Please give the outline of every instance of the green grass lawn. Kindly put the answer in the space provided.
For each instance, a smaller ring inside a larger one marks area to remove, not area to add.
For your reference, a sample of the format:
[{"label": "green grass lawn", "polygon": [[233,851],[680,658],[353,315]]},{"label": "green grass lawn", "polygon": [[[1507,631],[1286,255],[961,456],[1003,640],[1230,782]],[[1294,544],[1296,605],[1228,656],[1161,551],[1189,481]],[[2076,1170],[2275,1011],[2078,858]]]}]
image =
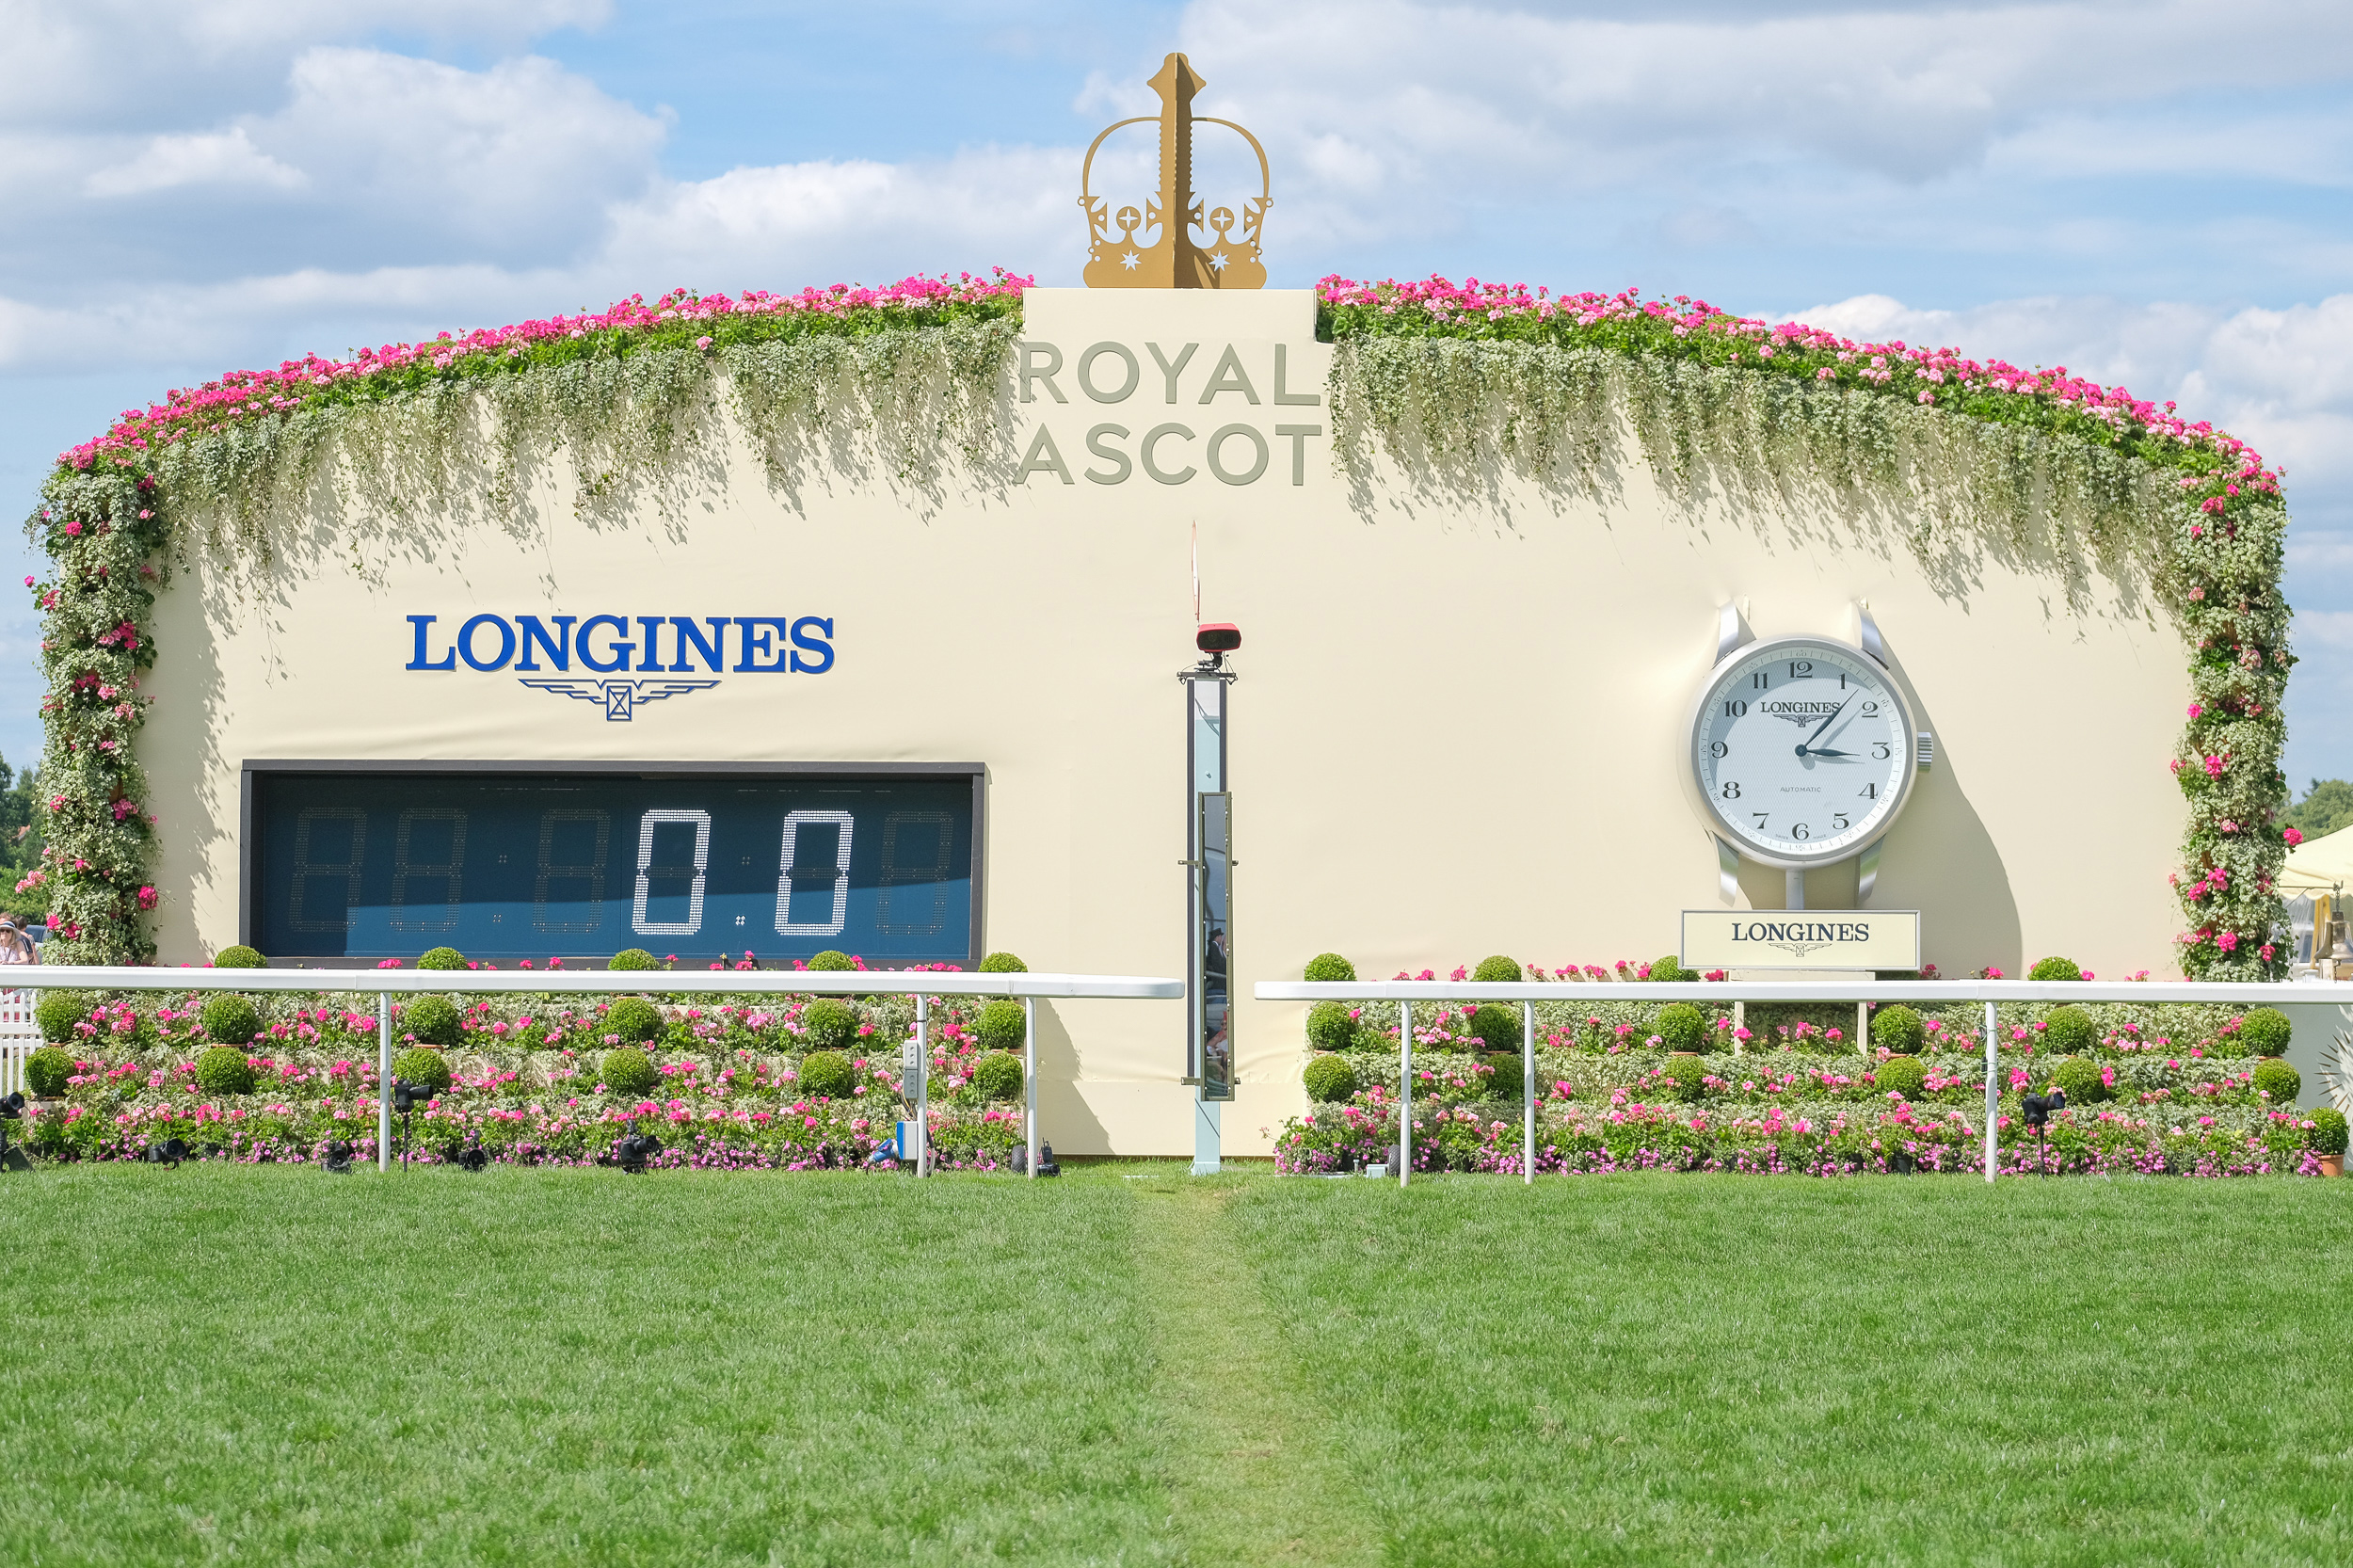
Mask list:
[{"label": "green grass lawn", "polygon": [[523,1170],[330,1178],[304,1169],[79,1167],[0,1179],[0,1240],[10,1266],[0,1416],[0,1561],[18,1563],[1690,1562],[2324,1562],[2353,1552],[2353,1452],[2342,1414],[2353,1352],[2338,1313],[2353,1265],[2353,1183],[1910,1179],[1653,1176],[1387,1184],[1079,1170],[1058,1181]]}]

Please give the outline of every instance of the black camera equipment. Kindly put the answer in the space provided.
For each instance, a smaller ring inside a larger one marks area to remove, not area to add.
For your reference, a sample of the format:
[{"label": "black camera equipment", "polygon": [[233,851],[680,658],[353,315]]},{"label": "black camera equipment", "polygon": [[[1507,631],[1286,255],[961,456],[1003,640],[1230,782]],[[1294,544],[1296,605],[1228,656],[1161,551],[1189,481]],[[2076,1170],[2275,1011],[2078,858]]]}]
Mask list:
[{"label": "black camera equipment", "polygon": [[396,1078],[392,1084],[392,1108],[402,1116],[400,1158],[404,1172],[408,1164],[410,1144],[411,1115],[415,1108],[430,1101],[437,1092],[429,1086]]},{"label": "black camera equipment", "polygon": [[2025,1122],[2037,1136],[2037,1160],[2039,1172],[2046,1176],[2048,1173],[2044,1160],[2044,1136],[2051,1114],[2064,1109],[2067,1102],[2063,1092],[2054,1087],[2047,1095],[2029,1095],[2024,1097],[2023,1106]]},{"label": "black camera equipment", "polygon": [[140,1157],[145,1162],[155,1163],[176,1168],[177,1164],[190,1158],[188,1146],[183,1139],[174,1136],[158,1144],[151,1144]]},{"label": "black camera equipment", "polygon": [[625,1174],[643,1175],[649,1158],[659,1153],[663,1145],[659,1137],[651,1133],[639,1133],[634,1130],[634,1123],[625,1122],[625,1135],[616,1143],[614,1153],[615,1160]]},{"label": "black camera equipment", "polygon": [[12,1145],[9,1141],[8,1122],[22,1118],[26,1101],[22,1092],[14,1092],[0,1100],[0,1170],[30,1171],[32,1162],[23,1149]]},{"label": "black camera equipment", "polygon": [[338,1139],[328,1141],[323,1147],[323,1170],[329,1174],[347,1175],[352,1171],[353,1148],[347,1141]]},{"label": "black camera equipment", "polygon": [[479,1131],[470,1132],[466,1143],[456,1158],[456,1163],[464,1170],[470,1173],[479,1173],[487,1167],[489,1158],[487,1152],[481,1147]]},{"label": "black camera equipment", "polygon": [[1051,1177],[1061,1175],[1061,1169],[1053,1153],[1050,1143],[1043,1143],[1040,1147],[1040,1154],[1036,1175],[1040,1177]]}]

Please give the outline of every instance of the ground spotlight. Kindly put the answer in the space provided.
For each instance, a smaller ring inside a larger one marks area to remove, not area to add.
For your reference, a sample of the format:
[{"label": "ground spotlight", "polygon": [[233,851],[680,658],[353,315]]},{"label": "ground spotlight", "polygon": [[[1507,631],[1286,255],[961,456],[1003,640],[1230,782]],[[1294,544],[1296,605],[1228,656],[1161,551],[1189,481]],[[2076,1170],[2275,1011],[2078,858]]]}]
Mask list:
[{"label": "ground spotlight", "polygon": [[470,1173],[479,1173],[487,1167],[489,1158],[487,1152],[481,1147],[479,1131],[470,1133],[466,1144],[457,1156],[456,1162],[462,1169]]},{"label": "ground spotlight", "polygon": [[177,1164],[190,1158],[188,1146],[183,1139],[174,1136],[159,1144],[150,1144],[141,1157],[144,1161],[176,1168]]},{"label": "ground spotlight", "polygon": [[8,1123],[22,1117],[26,1101],[22,1092],[14,1092],[0,1100],[0,1170],[30,1170],[30,1158],[20,1148],[13,1146],[9,1141]]},{"label": "ground spotlight", "polygon": [[349,1175],[352,1170],[353,1152],[352,1145],[344,1140],[338,1139],[328,1141],[322,1151],[322,1169],[329,1174]]},{"label": "ground spotlight", "polygon": [[614,1153],[615,1161],[625,1174],[643,1175],[648,1160],[662,1149],[662,1141],[653,1133],[637,1133],[633,1122],[625,1123],[625,1135],[616,1143]]}]

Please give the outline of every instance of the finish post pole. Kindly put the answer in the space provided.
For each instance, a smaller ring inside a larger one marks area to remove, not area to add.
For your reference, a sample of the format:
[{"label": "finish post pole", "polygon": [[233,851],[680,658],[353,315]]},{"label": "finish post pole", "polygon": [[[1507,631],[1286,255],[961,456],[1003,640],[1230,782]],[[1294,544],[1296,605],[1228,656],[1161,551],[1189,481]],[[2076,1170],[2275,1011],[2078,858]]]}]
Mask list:
[{"label": "finish post pole", "polygon": [[1985,1004],[1985,1092],[1984,1176],[1989,1184],[1995,1180],[1997,1169],[1997,1129],[1999,1096],[1996,1003],[1989,999]]},{"label": "finish post pole", "polygon": [[378,1165],[380,1172],[389,1173],[391,1166],[392,1127],[391,1095],[392,1052],[392,1017],[389,993],[379,993]]},{"label": "finish post pole", "polygon": [[1535,1146],[1536,1100],[1535,1090],[1533,1001],[1524,1001],[1524,1184],[1532,1185]]},{"label": "finish post pole", "polygon": [[927,996],[919,990],[915,999],[915,1033],[920,1066],[917,1106],[917,1123],[919,1130],[919,1153],[917,1176],[927,1177],[931,1171],[932,1156],[928,1122],[928,1089]]},{"label": "finish post pole", "polygon": [[1040,1142],[1036,1112],[1036,1048],[1034,1020],[1035,998],[1024,998],[1025,1022],[1024,1071],[1025,1075],[1025,1139],[1027,1154],[1025,1175],[1028,1179],[1036,1179]]},{"label": "finish post pole", "polygon": [[1401,1189],[1408,1184],[1412,1156],[1411,1115],[1411,1080],[1412,1068],[1411,1001],[1401,1001],[1401,1152],[1399,1180]]}]

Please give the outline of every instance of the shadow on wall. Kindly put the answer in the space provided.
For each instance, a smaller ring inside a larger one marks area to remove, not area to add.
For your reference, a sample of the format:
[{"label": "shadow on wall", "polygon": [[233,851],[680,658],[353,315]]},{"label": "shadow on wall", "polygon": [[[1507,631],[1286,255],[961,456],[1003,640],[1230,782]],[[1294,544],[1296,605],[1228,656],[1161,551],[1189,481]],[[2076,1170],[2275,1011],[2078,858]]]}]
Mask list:
[{"label": "shadow on wall", "polygon": [[1084,1154],[1111,1152],[1111,1136],[1079,1090],[1080,1065],[1074,1041],[1054,1002],[1041,999],[1035,1008],[1038,1116],[1042,1139],[1056,1144],[1058,1153]]},{"label": "shadow on wall", "polygon": [[1887,837],[1872,904],[1880,908],[1932,910],[1922,921],[1923,960],[1936,963],[1947,978],[1960,978],[1990,964],[2015,977],[2023,970],[2023,932],[2008,870],[1999,849],[1969,798],[1965,764],[1941,750],[1932,768],[1918,779],[1915,797]]}]

